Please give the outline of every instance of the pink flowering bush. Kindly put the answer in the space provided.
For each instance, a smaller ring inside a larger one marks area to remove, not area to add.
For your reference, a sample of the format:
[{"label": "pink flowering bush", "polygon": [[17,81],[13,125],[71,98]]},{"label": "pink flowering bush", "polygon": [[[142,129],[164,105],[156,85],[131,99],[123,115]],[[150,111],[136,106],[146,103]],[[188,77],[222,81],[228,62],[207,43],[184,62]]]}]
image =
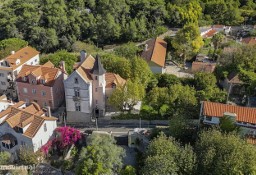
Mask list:
[{"label": "pink flowering bush", "polygon": [[56,138],[52,139],[54,140],[49,140],[46,144],[41,147],[41,151],[46,155],[50,152],[49,151],[53,149],[54,148],[61,152],[65,150],[71,146],[71,145],[75,144],[81,139],[81,135],[80,131],[74,128],[69,127],[65,126],[67,127],[62,127],[56,128],[55,133],[56,131]]}]

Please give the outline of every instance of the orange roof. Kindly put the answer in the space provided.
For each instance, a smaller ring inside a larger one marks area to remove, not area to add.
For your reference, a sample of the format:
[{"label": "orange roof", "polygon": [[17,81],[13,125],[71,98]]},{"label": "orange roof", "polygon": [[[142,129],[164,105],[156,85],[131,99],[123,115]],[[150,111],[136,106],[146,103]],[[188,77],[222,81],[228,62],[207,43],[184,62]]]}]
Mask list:
[{"label": "orange roof", "polygon": [[217,63],[211,63],[199,62],[195,62],[195,60],[192,64],[192,72],[198,72],[202,71],[203,72],[207,72],[211,73],[215,70],[216,64]]},{"label": "orange roof", "polygon": [[211,30],[207,32],[207,33],[203,35],[204,38],[213,37],[216,33],[217,31],[213,29],[211,29]]},{"label": "orange roof", "polygon": [[205,101],[203,103],[203,115],[206,116],[219,117],[223,117],[224,113],[227,112],[234,113],[237,115],[236,120],[240,122],[244,122],[249,123],[256,124],[256,108],[246,107],[237,106],[225,104],[218,103]]},{"label": "orange roof", "polygon": [[248,38],[243,38],[241,42],[247,44],[252,44],[250,45],[255,44],[256,44],[256,38],[254,37],[246,37]]},{"label": "orange roof", "polygon": [[[20,66],[24,64],[24,63],[28,61],[32,58],[39,54],[41,52],[39,52],[33,48],[28,46],[26,47],[25,47],[21,49],[13,54],[8,56],[8,57],[4,58],[6,59],[4,60],[8,62],[10,67],[14,69],[15,69]],[[20,62],[20,63],[16,65],[16,62],[19,58]]]},{"label": "orange roof", "polygon": [[50,62],[48,62],[44,65],[24,65],[21,70],[17,76],[17,80],[18,82],[22,82],[22,77],[24,77],[30,75],[30,74],[38,78],[38,79],[42,79],[45,80],[45,86],[53,86],[54,83],[57,77],[57,75],[60,71],[60,69],[52,67]]},{"label": "orange roof", "polygon": [[95,60],[95,58],[93,56],[89,55],[79,66],[76,70],[78,73],[79,74],[86,80],[89,81],[93,80],[92,79],[90,72],[90,71],[93,67]]},{"label": "orange roof", "polygon": [[53,117],[47,117],[42,115],[44,115],[44,111],[39,107],[39,105],[34,102],[31,105],[25,108],[21,108],[13,106],[11,106],[4,111],[0,112],[0,118],[7,116],[1,124],[5,123],[6,121],[9,125],[9,126],[13,128],[16,127],[24,128],[25,126],[29,125],[27,129],[23,134],[25,136],[31,138],[33,138],[39,129],[46,120],[52,121],[53,120],[57,120],[57,119]]},{"label": "orange roof", "polygon": [[164,40],[160,38],[155,38],[157,39],[152,39],[146,42],[147,46],[148,46],[147,50],[144,50],[141,55],[141,57],[145,59],[147,62],[151,61],[155,63],[160,66],[164,67],[165,66],[165,62],[166,54],[167,44]]},{"label": "orange roof", "polygon": [[112,88],[112,84],[114,83],[115,85],[119,85],[123,86],[126,82],[127,81],[120,76],[116,74],[112,73],[106,73],[105,76],[106,84],[106,88]]},{"label": "orange roof", "polygon": [[225,27],[225,25],[221,25],[217,24],[218,25],[213,25],[212,28],[221,28]]}]

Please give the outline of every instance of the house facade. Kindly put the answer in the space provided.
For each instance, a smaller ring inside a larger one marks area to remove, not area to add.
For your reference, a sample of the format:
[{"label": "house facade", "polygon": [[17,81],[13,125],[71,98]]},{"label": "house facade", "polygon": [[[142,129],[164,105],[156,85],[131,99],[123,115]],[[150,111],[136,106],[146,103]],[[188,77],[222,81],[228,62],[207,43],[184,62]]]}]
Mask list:
[{"label": "house facade", "polygon": [[16,81],[17,85],[17,89],[18,95],[19,100],[24,101],[28,104],[34,102],[38,103],[41,108],[48,106],[53,110],[59,107],[63,102],[65,97],[64,92],[64,88],[63,81],[66,77],[65,68],[62,70],[58,68],[55,68],[51,62],[48,62],[43,65],[24,65],[17,77]]},{"label": "house facade", "polygon": [[0,94],[4,93],[14,98],[17,97],[15,85],[14,81],[21,69],[23,65],[38,65],[40,60],[39,59],[39,52],[31,47],[28,46],[23,48],[16,52],[12,51],[11,55],[2,60],[0,60]]},{"label": "house facade", "polygon": [[91,119],[96,116],[104,116],[106,111],[108,97],[109,97],[114,89],[119,85],[123,85],[126,81],[120,77],[121,76],[111,73],[107,73],[103,67],[103,66],[98,55],[95,59],[92,55],[87,56],[84,50],[81,53],[81,60],[79,65],[75,71],[64,81],[65,92],[66,106],[67,118],[67,122],[71,123],[82,122],[84,123],[91,122]]},{"label": "house facade", "polygon": [[27,149],[31,149],[35,152],[39,150],[44,144],[46,144],[50,137],[52,137],[54,131],[57,126],[56,122],[57,118],[51,117],[50,113],[50,109],[48,107],[48,111],[43,111],[38,104],[34,103],[30,103],[32,104],[27,107],[25,102],[21,101],[10,107],[0,113],[0,151],[7,151],[11,153],[13,158],[17,158],[17,152],[21,147],[25,147]]},{"label": "house facade", "polygon": [[150,39],[150,40],[146,42],[145,47],[142,53],[141,52],[141,57],[146,61],[147,61],[150,68],[153,73],[164,73],[165,71],[165,64],[167,48],[167,44],[163,39],[157,38],[153,38],[155,39]]},{"label": "house facade", "polygon": [[14,105],[15,104],[11,101],[7,99],[6,95],[2,95],[1,97],[0,95],[0,112],[7,109],[10,105]]},{"label": "house facade", "polygon": [[237,106],[231,105],[205,101],[201,103],[200,117],[200,121],[205,124],[208,125],[217,125],[220,123],[220,119],[224,116],[227,116],[232,119],[235,123],[237,125],[241,127],[241,134],[244,135],[251,135],[256,136],[256,108]]},{"label": "house facade", "polygon": [[236,72],[231,72],[224,80],[222,83],[223,88],[227,91],[229,95],[243,95],[245,91],[245,83],[239,79],[239,74]]}]

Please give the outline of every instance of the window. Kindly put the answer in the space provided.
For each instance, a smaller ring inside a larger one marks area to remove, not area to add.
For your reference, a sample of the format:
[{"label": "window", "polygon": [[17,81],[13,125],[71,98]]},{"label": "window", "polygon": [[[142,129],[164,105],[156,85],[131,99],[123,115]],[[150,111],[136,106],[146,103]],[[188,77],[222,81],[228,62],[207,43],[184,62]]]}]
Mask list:
[{"label": "window", "polygon": [[75,110],[77,111],[81,111],[80,103],[75,103]]},{"label": "window", "polygon": [[99,77],[95,76],[95,80],[98,80],[98,78]]},{"label": "window", "polygon": [[23,88],[23,92],[25,93],[29,92],[27,90],[27,88]]},{"label": "window", "polygon": [[44,96],[46,96],[46,92],[45,91],[41,91],[41,95]]},{"label": "window", "polygon": [[116,84],[114,82],[112,85],[112,88],[116,88]]},{"label": "window", "polygon": [[80,97],[80,90],[77,88],[74,89],[75,97]]},{"label": "window", "polygon": [[26,76],[22,78],[23,81],[27,81],[27,77]]},{"label": "window", "polygon": [[34,78],[32,81],[32,84],[36,84],[36,80]]},{"label": "window", "polygon": [[44,131],[47,132],[47,127],[45,122],[44,127]]},{"label": "window", "polygon": [[98,104],[98,101],[96,99],[95,103]]},{"label": "window", "polygon": [[35,59],[35,64],[37,61],[37,59]]},{"label": "window", "polygon": [[44,84],[45,84],[45,80],[43,79],[41,79],[41,83]]},{"label": "window", "polygon": [[47,102],[44,102],[44,107],[47,107]]},{"label": "window", "polygon": [[95,88],[95,92],[97,92],[97,88]]},{"label": "window", "polygon": [[212,119],[212,117],[208,117],[208,116],[204,119],[207,121],[211,121]]},{"label": "window", "polygon": [[6,85],[6,83],[2,81],[1,80],[1,85]]},{"label": "window", "polygon": [[35,94],[36,94],[36,89],[32,89],[32,93]]},{"label": "window", "polygon": [[0,77],[4,77],[4,74],[2,73],[0,73]]},{"label": "window", "polygon": [[75,84],[78,84],[78,78],[75,78]]}]

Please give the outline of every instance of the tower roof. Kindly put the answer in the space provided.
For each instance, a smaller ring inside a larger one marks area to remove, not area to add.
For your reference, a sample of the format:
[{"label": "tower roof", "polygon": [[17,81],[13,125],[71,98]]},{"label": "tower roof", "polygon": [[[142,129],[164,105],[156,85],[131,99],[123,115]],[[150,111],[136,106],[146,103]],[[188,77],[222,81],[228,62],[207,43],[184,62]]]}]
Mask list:
[{"label": "tower roof", "polygon": [[90,72],[91,73],[95,75],[102,75],[106,73],[106,70],[104,69],[102,64],[101,63],[100,59],[98,55],[97,54],[95,60],[94,65]]}]

